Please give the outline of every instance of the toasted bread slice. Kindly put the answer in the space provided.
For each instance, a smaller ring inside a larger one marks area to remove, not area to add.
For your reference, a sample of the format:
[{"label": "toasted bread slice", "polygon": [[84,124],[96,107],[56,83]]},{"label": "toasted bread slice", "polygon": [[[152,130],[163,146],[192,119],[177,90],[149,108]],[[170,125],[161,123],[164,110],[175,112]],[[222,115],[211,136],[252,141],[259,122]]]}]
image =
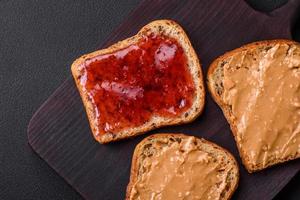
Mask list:
[{"label": "toasted bread slice", "polygon": [[272,40],[252,43],[229,52],[219,57],[210,65],[207,77],[208,87],[214,99],[221,108],[226,118],[229,123],[237,144],[243,163],[249,172],[261,170],[275,164],[298,158],[300,157],[300,67],[300,44],[293,41],[287,40]]},{"label": "toasted bread slice", "polygon": [[155,134],[146,138],[137,145],[133,154],[130,179],[127,189],[126,200],[147,199],[170,199],[174,200],[179,199],[215,199],[222,200],[229,199],[232,195],[237,187],[239,178],[239,172],[237,164],[233,156],[226,150],[211,142],[191,136],[180,134]]},{"label": "toasted bread slice", "polygon": [[[185,123],[191,122],[193,120],[202,112],[204,106],[205,94],[202,71],[197,55],[192,46],[184,30],[176,23],[170,20],[158,20],[150,23],[145,26],[134,36],[119,42],[107,48],[84,55],[73,62],[71,69],[72,73],[85,107],[86,111],[94,137],[99,143],[107,143],[113,141],[138,135],[150,130],[163,126]],[[182,48],[187,60],[187,67],[193,81],[195,90],[193,97],[191,106],[179,116],[173,117],[165,117],[153,114],[150,119],[142,124],[135,127],[128,127],[116,132],[107,131],[103,134],[98,133],[99,126],[96,121],[96,115],[95,108],[92,102],[91,98],[89,98],[88,94],[80,83],[80,78],[83,74],[82,65],[87,61],[98,56],[109,54],[128,47],[137,43],[140,39],[149,34],[161,34],[171,38],[175,39]]]}]

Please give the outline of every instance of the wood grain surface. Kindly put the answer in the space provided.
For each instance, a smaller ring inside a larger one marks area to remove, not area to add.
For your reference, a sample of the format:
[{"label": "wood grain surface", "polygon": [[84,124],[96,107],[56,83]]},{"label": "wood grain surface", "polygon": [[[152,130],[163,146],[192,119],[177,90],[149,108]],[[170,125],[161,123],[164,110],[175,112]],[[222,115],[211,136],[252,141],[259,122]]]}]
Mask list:
[{"label": "wood grain surface", "polygon": [[[28,127],[28,140],[33,149],[42,158],[73,187],[85,198],[90,200],[103,199],[124,199],[129,176],[132,154],[137,143],[150,134],[161,132],[179,132],[208,139],[228,149],[238,160],[241,174],[238,188],[232,199],[272,199],[300,169],[300,159],[296,160],[270,168],[254,174],[248,174],[242,165],[229,126],[220,109],[214,102],[208,92],[204,112],[197,120],[190,124],[157,129],[146,134],[135,138],[106,145],[98,144],[93,138],[82,103],[71,76],[48,99],[33,116]],[[115,42],[135,34],[142,26],[155,19],[172,19],[178,22],[186,30],[203,66],[204,75],[213,59],[227,51],[231,50],[247,43],[260,40],[280,38],[291,38],[291,31],[300,4],[300,0],[290,0],[287,4],[276,10],[267,14],[253,10],[244,0],[235,0],[227,1],[223,0],[193,1],[171,0],[167,1],[155,0],[144,0],[130,15],[110,36],[100,47],[106,47]]]}]

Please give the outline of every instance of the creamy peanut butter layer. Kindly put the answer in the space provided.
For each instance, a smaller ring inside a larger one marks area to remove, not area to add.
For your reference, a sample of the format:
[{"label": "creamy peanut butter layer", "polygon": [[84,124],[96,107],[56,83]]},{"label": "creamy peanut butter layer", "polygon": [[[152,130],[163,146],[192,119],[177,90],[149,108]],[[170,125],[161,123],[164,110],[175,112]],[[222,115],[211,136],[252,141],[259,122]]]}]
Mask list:
[{"label": "creamy peanut butter layer", "polygon": [[[145,158],[142,163],[143,173],[138,178],[131,191],[130,199],[145,200],[172,200],[197,199],[201,200],[210,199],[212,200],[219,199],[222,192],[226,186],[226,179],[228,175],[228,171],[231,170],[231,167],[222,166],[221,163],[222,159],[214,158],[207,153],[199,149],[199,148],[196,144],[196,137],[186,137],[180,142],[174,142],[168,145],[168,140],[165,142],[156,142],[154,147],[157,151],[154,155]],[[224,173],[220,173],[221,170]]]},{"label": "creamy peanut butter layer", "polygon": [[278,44],[265,49],[258,48],[248,49],[229,58],[224,66],[224,84],[223,102],[231,107],[231,114],[234,118],[237,133],[236,138],[243,155],[246,157],[246,162],[252,166],[259,165],[263,167],[276,160],[283,161],[300,153],[300,47],[295,44]]}]

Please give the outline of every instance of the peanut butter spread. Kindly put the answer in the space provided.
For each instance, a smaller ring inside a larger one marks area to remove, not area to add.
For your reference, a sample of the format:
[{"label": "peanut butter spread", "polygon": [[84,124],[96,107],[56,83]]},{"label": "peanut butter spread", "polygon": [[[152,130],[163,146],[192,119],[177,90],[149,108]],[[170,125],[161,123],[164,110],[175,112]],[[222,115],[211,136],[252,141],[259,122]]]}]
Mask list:
[{"label": "peanut butter spread", "polygon": [[240,149],[246,158],[247,162],[253,166],[259,165],[263,167],[275,161],[298,157],[300,153],[300,52],[300,46],[293,44],[276,44],[271,47],[263,48],[258,48],[241,52],[230,57],[224,65],[224,80],[223,84],[224,88],[223,98],[223,102],[230,106],[230,112],[234,119],[237,132],[236,138]]},{"label": "peanut butter spread", "polygon": [[159,141],[154,144],[156,151],[152,156],[147,157],[143,160],[139,169],[139,174],[130,194],[130,199],[141,200],[179,200],[216,199],[220,199],[221,193],[225,190],[229,167],[221,166],[221,159],[212,157],[207,153],[203,151],[197,146],[195,137],[188,137],[186,138],[182,138],[181,142],[173,142],[168,144],[168,141],[163,142]]}]

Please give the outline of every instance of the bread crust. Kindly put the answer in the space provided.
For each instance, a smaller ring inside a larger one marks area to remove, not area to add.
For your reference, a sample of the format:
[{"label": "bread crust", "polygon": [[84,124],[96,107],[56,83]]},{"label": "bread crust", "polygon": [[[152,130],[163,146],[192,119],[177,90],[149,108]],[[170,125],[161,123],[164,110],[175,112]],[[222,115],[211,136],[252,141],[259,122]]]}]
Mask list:
[{"label": "bread crust", "polygon": [[[237,134],[237,128],[235,122],[234,117],[230,115],[229,108],[225,103],[223,103],[220,97],[217,93],[214,87],[214,83],[213,76],[217,69],[220,62],[233,55],[242,51],[247,50],[255,49],[259,47],[262,47],[277,44],[286,44],[290,45],[295,44],[300,45],[300,44],[294,41],[285,39],[277,39],[273,40],[268,40],[255,42],[244,45],[239,48],[227,52],[216,59],[210,64],[207,74],[207,83],[209,91],[214,100],[218,105],[221,109],[230,126],[236,142],[238,145]],[[255,172],[283,162],[295,159],[300,157],[300,153],[294,157],[289,157],[286,159],[274,160],[274,161],[269,163],[268,162],[266,166],[259,166],[253,167],[246,158],[246,155],[241,148],[237,145],[240,157],[244,165],[249,173]]]},{"label": "bread crust", "polygon": [[[72,74],[84,105],[94,137],[99,143],[105,143],[131,137],[142,134],[147,131],[163,126],[176,125],[190,122],[197,118],[202,113],[205,101],[205,92],[204,88],[203,75],[200,63],[196,53],[183,29],[176,22],[169,20],[156,20],[146,25],[135,35],[122,41],[118,42],[107,48],[96,51],[82,56],[74,61],[71,67]],[[163,33],[174,38],[179,42],[187,55],[189,70],[193,78],[193,81],[195,85],[195,98],[191,107],[179,117],[171,118],[165,118],[156,116],[156,119],[152,116],[148,122],[138,127],[131,128],[115,133],[109,133],[96,135],[97,126],[94,122],[95,116],[95,112],[93,106],[88,97],[87,93],[83,89],[80,83],[81,72],[80,67],[87,59],[100,55],[111,53],[135,43],[144,35],[151,32],[160,34]],[[188,112],[188,117],[183,115]]]},{"label": "bread crust", "polygon": [[[130,179],[126,192],[126,196],[125,200],[129,200],[130,198],[130,193],[138,177],[138,155],[141,153],[142,149],[147,142],[152,139],[169,138],[173,137],[174,138],[179,138],[190,137],[190,136],[180,133],[159,133],[157,134],[151,135],[143,139],[136,147],[133,154],[131,168],[130,175]],[[214,143],[204,139],[196,137],[196,140],[201,143],[210,145],[214,149],[218,150],[226,155],[226,159],[227,157],[233,165],[235,170],[235,174],[236,174],[235,178],[233,181],[232,186],[226,194],[223,199],[230,199],[232,196],[235,190],[237,189],[239,180],[239,168],[237,163],[233,155],[227,150],[222,147],[221,147]]]}]

